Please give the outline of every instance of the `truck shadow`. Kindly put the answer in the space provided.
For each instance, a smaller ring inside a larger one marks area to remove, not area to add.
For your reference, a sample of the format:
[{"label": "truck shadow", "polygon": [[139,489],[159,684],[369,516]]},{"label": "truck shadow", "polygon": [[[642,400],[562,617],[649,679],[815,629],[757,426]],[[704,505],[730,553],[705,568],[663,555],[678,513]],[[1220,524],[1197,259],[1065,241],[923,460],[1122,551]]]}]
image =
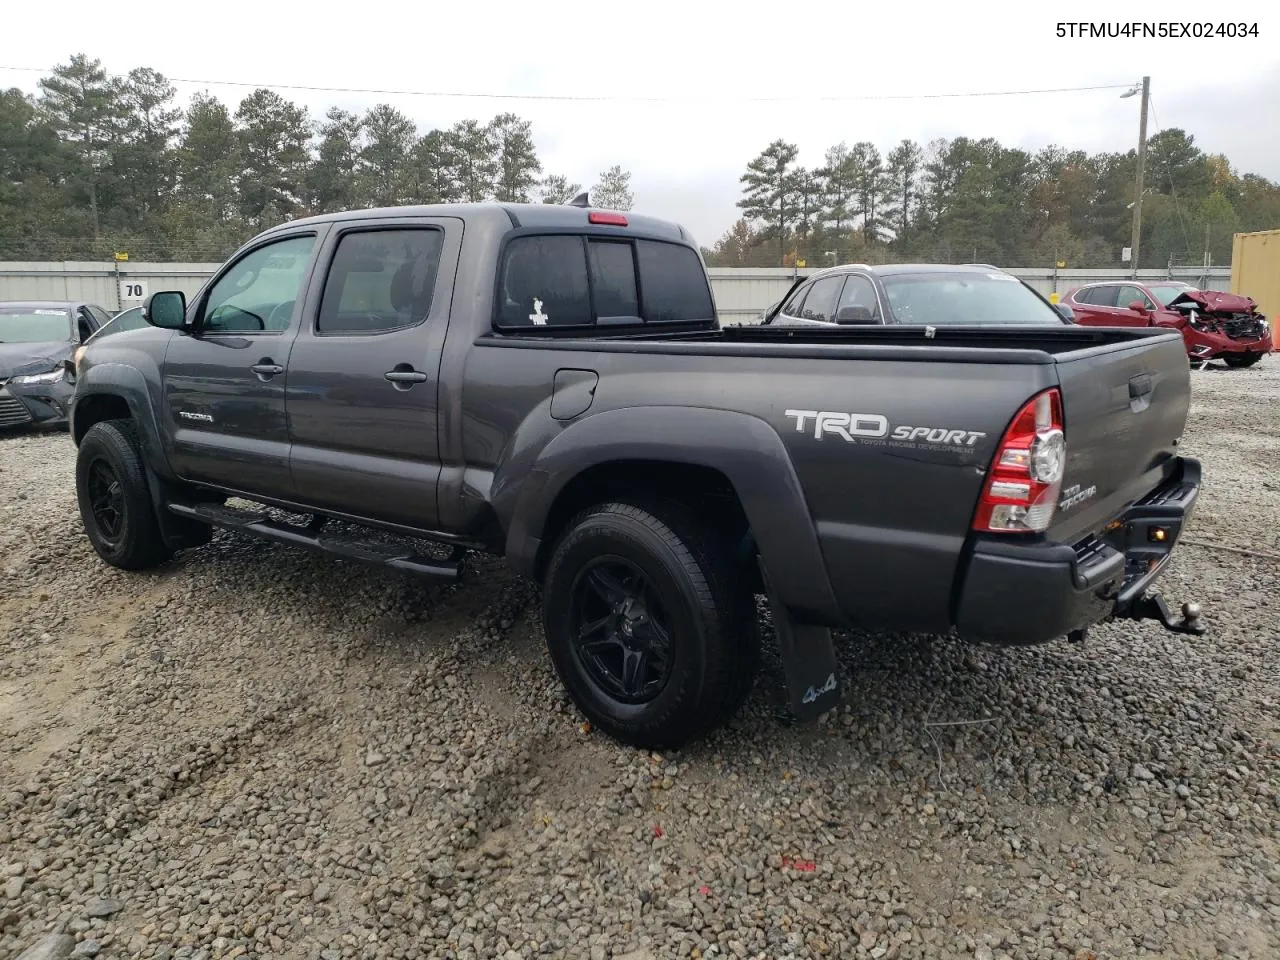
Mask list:
[{"label": "truck shadow", "polygon": [[[1195,678],[1150,671],[1150,663],[1187,663],[1184,639],[1135,624],[1111,624],[1096,628],[1082,646],[1062,640],[1034,647],[1002,648],[971,645],[953,637],[846,632],[836,635],[844,702],[815,723],[794,723],[786,710],[784,678],[768,618],[762,606],[763,656],[749,701],[724,729],[675,753],[698,777],[720,764],[751,771],[761,756],[768,765],[851,783],[915,784],[918,789],[946,792],[979,790],[996,797],[1034,802],[1069,796],[1098,799],[1123,790],[1136,763],[1175,783],[1217,776],[1203,754],[1169,755],[1166,744],[1206,737],[1206,731],[1234,730],[1241,718],[1231,691],[1187,696]],[[475,706],[543,753],[568,752],[568,764],[614,763],[622,755],[645,756],[598,733],[584,735],[583,718],[568,699],[547,658],[535,585],[513,574],[501,559],[474,555],[467,559],[468,576],[458,584],[435,585],[353,562],[337,562],[299,550],[220,534],[211,545],[193,553],[190,563],[216,563],[220,551],[233,550],[265,576],[280,563],[293,567],[289,580],[307,587],[279,598],[285,614],[307,615],[347,668],[373,671],[416,670],[429,659],[444,660]],[[445,708],[407,693],[406,709],[428,713]]]}]

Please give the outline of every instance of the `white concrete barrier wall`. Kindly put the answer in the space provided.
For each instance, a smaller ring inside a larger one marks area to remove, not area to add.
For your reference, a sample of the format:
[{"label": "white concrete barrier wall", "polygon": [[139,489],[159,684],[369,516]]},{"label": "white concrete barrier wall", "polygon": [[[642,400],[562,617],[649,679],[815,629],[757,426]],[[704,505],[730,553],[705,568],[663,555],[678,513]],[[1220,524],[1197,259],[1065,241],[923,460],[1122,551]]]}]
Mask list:
[{"label": "white concrete barrier wall", "polygon": [[[208,263],[194,263],[0,262],[0,300],[39,299],[70,299],[91,301],[112,312],[138,305],[147,294],[161,290],[178,289],[192,297],[219,265]],[[761,310],[781,298],[797,276],[818,272],[813,268],[796,271],[785,268],[713,268],[708,270],[722,323],[752,322]],[[1041,268],[1007,268],[1044,294],[1062,293],[1084,282],[1127,279],[1130,273],[1125,269],[1102,270],[1048,270]],[[1174,271],[1174,278],[1215,290],[1230,289],[1230,266],[1210,268],[1207,274],[1201,269]],[[1155,281],[1169,278],[1164,270],[1140,270],[1139,279]]]}]

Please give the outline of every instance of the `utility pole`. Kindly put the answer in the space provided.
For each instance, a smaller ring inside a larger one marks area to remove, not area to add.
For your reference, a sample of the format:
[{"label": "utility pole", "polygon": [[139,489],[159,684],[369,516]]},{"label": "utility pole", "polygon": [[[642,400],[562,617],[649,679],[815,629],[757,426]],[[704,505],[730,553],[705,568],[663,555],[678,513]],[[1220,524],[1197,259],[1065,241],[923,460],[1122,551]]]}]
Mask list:
[{"label": "utility pole", "polygon": [[[1136,177],[1136,195],[1133,208],[1131,243],[1131,277],[1136,279],[1139,265],[1139,248],[1141,232],[1146,148],[1150,84],[1150,76],[1143,76],[1141,87],[1140,134],[1138,147]],[[1131,95],[1135,90],[1122,96]]]}]

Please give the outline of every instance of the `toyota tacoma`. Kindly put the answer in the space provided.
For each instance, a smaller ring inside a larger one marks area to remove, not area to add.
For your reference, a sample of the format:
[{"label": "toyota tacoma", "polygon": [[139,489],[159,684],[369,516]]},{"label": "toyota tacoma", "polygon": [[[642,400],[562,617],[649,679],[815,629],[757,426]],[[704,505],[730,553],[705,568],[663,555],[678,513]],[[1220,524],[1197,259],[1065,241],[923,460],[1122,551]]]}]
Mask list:
[{"label": "toyota tacoma", "polygon": [[[569,205],[447,205],[354,211],[298,220],[265,231],[245,244],[189,301],[181,292],[154,292],[145,305],[146,326],[94,341],[79,360],[71,436],[77,445],[76,490],[86,536],[105,563],[131,570],[153,567],[224,528],[435,579],[458,579],[469,550],[496,553],[540,585],[546,641],[556,672],[588,720],[617,739],[653,748],[703,737],[735,712],[752,686],[759,650],[755,595],[769,599],[793,713],[804,720],[829,710],[842,697],[832,629],[945,632],[995,644],[1032,644],[1074,636],[1109,618],[1155,619],[1171,630],[1203,632],[1192,604],[1177,618],[1152,590],[1201,492],[1201,465],[1178,451],[1189,408],[1190,375],[1177,331],[1074,327],[1035,293],[989,267],[958,267],[934,278],[968,299],[958,315],[925,287],[913,288],[912,323],[866,326],[866,305],[836,308],[836,322],[825,327],[721,326],[699,249],[683,226],[645,216],[591,208],[583,197]],[[979,322],[983,295],[997,323]]]}]

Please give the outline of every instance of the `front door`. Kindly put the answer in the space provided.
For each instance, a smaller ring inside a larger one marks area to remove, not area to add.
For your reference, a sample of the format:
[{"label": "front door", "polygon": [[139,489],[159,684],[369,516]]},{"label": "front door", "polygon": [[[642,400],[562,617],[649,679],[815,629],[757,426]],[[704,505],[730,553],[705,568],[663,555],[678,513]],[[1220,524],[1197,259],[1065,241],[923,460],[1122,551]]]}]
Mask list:
[{"label": "front door", "polygon": [[293,476],[300,503],[423,530],[433,530],[438,523],[437,489],[441,471],[438,429],[439,373],[463,225],[456,217],[343,221],[326,240],[307,297],[306,314],[291,355],[287,394]]},{"label": "front door", "polygon": [[[1151,314],[1156,308],[1155,304],[1140,287],[1132,284],[1119,285],[1117,293],[1114,323],[1119,326],[1149,326],[1151,322]],[[1141,311],[1132,309],[1130,304],[1139,303],[1143,306]]]},{"label": "front door", "polygon": [[320,235],[314,230],[274,238],[256,246],[226,266],[189,308],[192,330],[172,336],[163,364],[164,395],[173,443],[171,458],[178,477],[269,497],[292,499],[293,486],[289,465],[289,439],[285,414],[285,387],[291,347],[297,333],[298,299],[312,268]]}]

